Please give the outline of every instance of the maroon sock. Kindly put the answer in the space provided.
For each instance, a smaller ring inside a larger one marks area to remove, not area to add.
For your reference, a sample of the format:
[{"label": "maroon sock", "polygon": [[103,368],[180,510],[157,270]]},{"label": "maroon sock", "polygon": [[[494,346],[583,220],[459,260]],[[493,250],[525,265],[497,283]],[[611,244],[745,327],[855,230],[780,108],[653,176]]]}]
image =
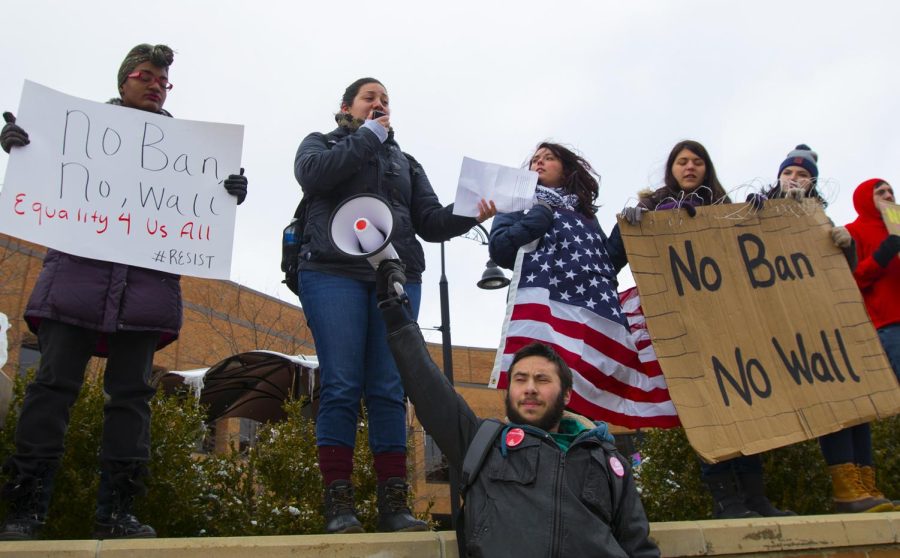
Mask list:
[{"label": "maroon sock", "polygon": [[341,446],[318,446],[319,466],[325,486],[330,486],[335,480],[350,480],[353,467],[353,448]]},{"label": "maroon sock", "polygon": [[406,480],[407,476],[406,452],[387,452],[374,455],[374,466],[377,476],[378,482],[383,482],[390,478],[400,478]]}]

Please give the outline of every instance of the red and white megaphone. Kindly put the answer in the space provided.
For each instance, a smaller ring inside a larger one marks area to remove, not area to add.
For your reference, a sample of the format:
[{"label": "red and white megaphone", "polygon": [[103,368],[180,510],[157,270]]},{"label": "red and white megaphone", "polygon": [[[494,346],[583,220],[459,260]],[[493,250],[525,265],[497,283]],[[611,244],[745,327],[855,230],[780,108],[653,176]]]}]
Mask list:
[{"label": "red and white megaphone", "polygon": [[358,194],[343,201],[333,212],[329,222],[329,236],[334,247],[344,255],[353,258],[366,258],[374,268],[378,268],[380,262],[386,259],[399,259],[397,252],[390,243],[394,229],[394,215],[387,201],[377,195],[369,194]]}]

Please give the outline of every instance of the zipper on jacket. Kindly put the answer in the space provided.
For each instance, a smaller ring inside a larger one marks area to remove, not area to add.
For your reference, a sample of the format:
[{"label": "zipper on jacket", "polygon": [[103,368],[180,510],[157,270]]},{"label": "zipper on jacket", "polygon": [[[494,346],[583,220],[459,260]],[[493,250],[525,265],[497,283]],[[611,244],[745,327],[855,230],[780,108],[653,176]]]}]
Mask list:
[{"label": "zipper on jacket", "polygon": [[[565,453],[560,450],[558,461],[557,472],[555,481],[554,502],[554,510],[553,525],[551,535],[552,544],[550,556],[554,557],[559,556],[559,550],[561,538],[561,499],[563,475],[565,464]],[[555,445],[556,442],[551,439]]]}]

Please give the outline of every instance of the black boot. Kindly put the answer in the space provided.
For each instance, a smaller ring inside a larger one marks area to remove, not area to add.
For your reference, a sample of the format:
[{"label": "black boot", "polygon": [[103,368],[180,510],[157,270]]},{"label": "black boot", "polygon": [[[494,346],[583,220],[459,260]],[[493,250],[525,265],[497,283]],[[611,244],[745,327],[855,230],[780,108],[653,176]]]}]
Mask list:
[{"label": "black boot", "polygon": [[326,532],[331,534],[344,533],[361,533],[365,532],[356,515],[353,486],[349,480],[335,480],[326,488],[324,498],[325,510]]},{"label": "black boot", "polygon": [[713,509],[713,515],[715,519],[729,519],[761,517],[758,513],[747,508],[744,496],[732,473],[730,472],[708,476],[704,480],[714,500]]},{"label": "black boot", "polygon": [[738,474],[738,481],[743,491],[745,504],[748,509],[764,517],[777,517],[794,516],[798,514],[788,509],[783,510],[776,508],[766,496],[762,472],[758,473],[742,473]]},{"label": "black boot", "polygon": [[13,465],[7,465],[4,470],[11,478],[0,490],[0,495],[8,504],[8,513],[0,529],[0,540],[29,540],[38,538],[41,530],[43,528],[52,490],[53,479],[56,469],[56,463],[39,463],[33,472],[22,472]]},{"label": "black boot", "polygon": [[94,538],[99,539],[140,538],[156,538],[156,532],[151,526],[143,524],[133,515],[134,498],[143,494],[144,488],[142,480],[146,473],[146,468],[142,462],[110,462],[102,464],[100,486],[98,493]]},{"label": "black boot", "polygon": [[408,496],[408,486],[403,478],[392,477],[377,486],[377,502],[379,514],[377,527],[380,532],[398,532],[425,531],[429,528],[426,523],[413,517],[407,502]]}]

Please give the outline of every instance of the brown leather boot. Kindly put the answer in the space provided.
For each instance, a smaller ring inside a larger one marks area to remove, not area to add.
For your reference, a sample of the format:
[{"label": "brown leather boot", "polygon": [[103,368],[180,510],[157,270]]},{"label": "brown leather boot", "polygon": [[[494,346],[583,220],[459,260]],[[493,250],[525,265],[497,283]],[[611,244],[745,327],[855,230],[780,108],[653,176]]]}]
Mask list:
[{"label": "brown leather boot", "polygon": [[872,512],[893,511],[893,505],[887,500],[873,498],[863,486],[859,467],[852,462],[827,467],[832,478],[833,492],[833,500],[836,513],[851,513]]},{"label": "brown leather boot", "polygon": [[874,467],[870,466],[860,466],[859,468],[862,485],[869,495],[876,499],[888,501],[894,506],[894,511],[900,511],[900,501],[894,500],[889,500],[876,486],[876,476]]}]

